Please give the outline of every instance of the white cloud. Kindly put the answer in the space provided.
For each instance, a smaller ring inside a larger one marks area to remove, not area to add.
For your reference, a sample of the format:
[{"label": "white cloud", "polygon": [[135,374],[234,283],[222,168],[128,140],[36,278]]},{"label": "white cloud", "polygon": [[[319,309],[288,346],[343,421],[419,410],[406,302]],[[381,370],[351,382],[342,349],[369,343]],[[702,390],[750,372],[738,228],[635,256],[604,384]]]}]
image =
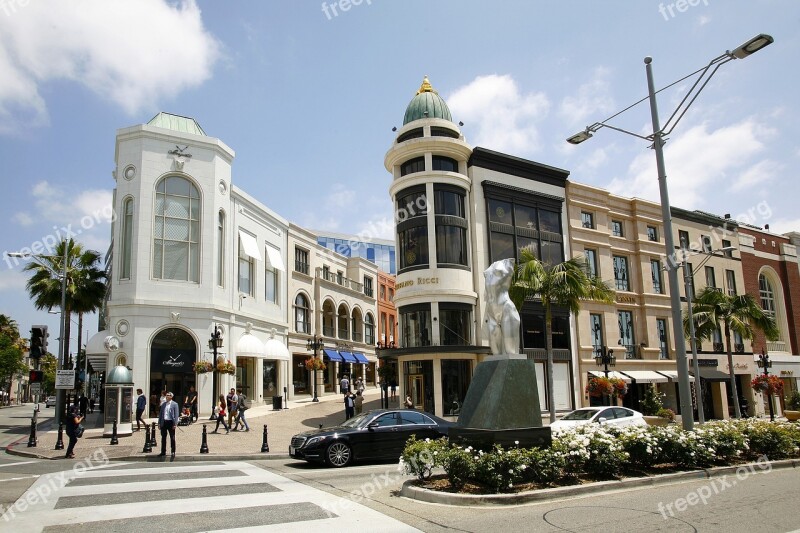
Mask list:
[{"label": "white cloud", "polygon": [[732,191],[738,192],[758,185],[763,185],[773,180],[777,174],[783,170],[784,166],[772,160],[766,159],[759,162],[744,170],[736,180],[731,187]]},{"label": "white cloud", "polygon": [[33,224],[34,220],[28,213],[24,212],[19,212],[12,215],[12,220],[16,222],[22,226],[29,226]]},{"label": "white cloud", "polygon": [[584,125],[587,119],[594,121],[602,119],[599,115],[609,113],[614,110],[614,101],[610,93],[610,86],[608,80],[610,71],[602,67],[597,67],[592,74],[592,78],[578,88],[577,94],[563,97],[558,111],[567,121],[571,125],[579,124]]},{"label": "white cloud", "polygon": [[25,291],[25,289],[28,277],[17,268],[17,261],[19,261],[19,265],[24,265],[28,263],[24,260],[17,260],[10,258],[4,255],[5,264],[0,269],[0,292],[9,291]]},{"label": "white cloud", "polygon": [[[764,149],[764,142],[775,134],[774,130],[768,129],[751,118],[710,132],[706,123],[690,128],[668,142],[665,148],[665,161],[671,205],[692,210],[699,205],[703,196],[713,188],[720,189],[730,185],[731,178],[757,154]],[[615,178],[607,187],[613,193],[659,201],[659,193],[655,157],[649,151],[636,157],[629,166],[627,177]]]},{"label": "white cloud", "polygon": [[356,191],[347,188],[342,184],[337,183],[333,185],[333,189],[326,197],[328,206],[336,208],[347,208],[352,209],[356,207],[357,197]]},{"label": "white cloud", "polygon": [[515,81],[510,75],[493,75],[475,77],[469,84],[458,89],[446,99],[455,119],[465,122],[470,132],[469,143],[518,155],[527,155],[537,152],[540,147],[540,136],[536,124],[546,116],[551,104],[544,93],[532,93],[522,94]]},{"label": "white cloud", "polygon": [[702,15],[697,18],[697,21],[699,26],[703,26],[707,24],[711,21],[711,17],[706,15]]},{"label": "white cloud", "polygon": [[[131,114],[143,109],[157,107],[159,100],[173,97],[183,90],[200,84],[211,76],[211,70],[220,53],[220,44],[204,28],[200,11],[194,0],[171,2],[164,0],[86,0],[79,2],[30,2],[23,6],[17,3],[14,13],[0,15],[0,117],[0,133],[10,133],[17,127],[44,124],[47,120],[46,104],[40,92],[43,85],[53,80],[68,80],[82,84],[95,93],[112,101]],[[7,7],[13,3],[2,3]]]},{"label": "white cloud", "polygon": [[[46,181],[42,181],[35,184],[32,190],[32,195],[34,199],[34,211],[38,214],[36,221],[54,223],[60,228],[71,224],[74,231],[80,229],[84,232],[109,222],[112,214],[112,192],[108,190],[89,189],[72,193],[67,190],[57,187]],[[25,222],[35,222],[26,212],[18,212],[11,216],[13,220],[22,225],[30,225]]]},{"label": "white cloud", "polygon": [[796,219],[778,219],[769,223],[770,225],[770,231],[777,234],[784,234],[790,232],[796,232],[800,231],[800,218]]}]

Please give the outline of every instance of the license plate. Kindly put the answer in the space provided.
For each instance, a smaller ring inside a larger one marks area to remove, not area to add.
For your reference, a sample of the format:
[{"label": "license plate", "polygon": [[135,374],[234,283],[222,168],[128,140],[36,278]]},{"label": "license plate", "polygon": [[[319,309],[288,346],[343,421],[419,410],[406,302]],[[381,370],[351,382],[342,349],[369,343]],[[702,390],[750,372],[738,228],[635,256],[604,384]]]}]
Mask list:
[{"label": "license plate", "polygon": [[289,453],[290,455],[294,455],[295,453],[295,448],[292,446],[290,446],[289,449]]}]

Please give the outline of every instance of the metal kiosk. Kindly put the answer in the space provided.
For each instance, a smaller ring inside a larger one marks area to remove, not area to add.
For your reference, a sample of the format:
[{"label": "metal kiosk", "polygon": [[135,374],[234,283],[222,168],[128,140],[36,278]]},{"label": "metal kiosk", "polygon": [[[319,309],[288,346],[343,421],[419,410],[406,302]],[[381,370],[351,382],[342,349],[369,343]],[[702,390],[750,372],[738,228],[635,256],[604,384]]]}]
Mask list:
[{"label": "metal kiosk", "polygon": [[113,423],[117,421],[117,437],[132,436],[133,383],[132,372],[125,366],[117,366],[108,372],[105,382],[104,427],[103,437],[111,437],[113,433]]}]

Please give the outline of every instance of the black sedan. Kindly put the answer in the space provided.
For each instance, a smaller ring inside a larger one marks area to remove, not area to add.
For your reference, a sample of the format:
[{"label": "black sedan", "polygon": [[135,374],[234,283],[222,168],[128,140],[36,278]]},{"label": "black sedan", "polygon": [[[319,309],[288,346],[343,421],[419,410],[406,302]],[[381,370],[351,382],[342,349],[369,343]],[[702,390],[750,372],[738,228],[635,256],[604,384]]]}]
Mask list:
[{"label": "black sedan", "polygon": [[408,438],[415,434],[418,439],[429,438],[433,439],[446,436],[453,423],[423,412],[406,409],[400,410],[375,410],[351,418],[340,426],[304,432],[293,436],[289,449],[290,457],[316,462],[323,462],[333,467],[343,467],[357,460],[398,460]]}]

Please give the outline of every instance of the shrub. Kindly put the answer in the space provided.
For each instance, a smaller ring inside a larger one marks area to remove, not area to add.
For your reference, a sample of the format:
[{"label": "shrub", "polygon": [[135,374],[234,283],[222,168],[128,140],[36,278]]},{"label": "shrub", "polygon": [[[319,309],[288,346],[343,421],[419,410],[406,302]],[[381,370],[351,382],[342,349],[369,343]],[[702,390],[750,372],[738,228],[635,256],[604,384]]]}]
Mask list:
[{"label": "shrub", "polygon": [[491,488],[496,492],[507,491],[512,489],[514,485],[522,480],[524,471],[528,468],[526,454],[516,447],[505,451],[500,445],[495,445],[488,453],[480,452],[474,466],[473,474],[475,480]]},{"label": "shrub", "polygon": [[800,391],[792,391],[786,398],[786,405],[787,409],[795,411],[800,411]]},{"label": "shrub", "polygon": [[448,440],[445,438],[434,440],[426,439],[421,441],[417,440],[414,434],[407,441],[399,461],[404,472],[415,476],[420,480],[430,477],[433,468],[441,466],[440,454],[449,448]]},{"label": "shrub", "polygon": [[655,386],[651,385],[645,391],[640,403],[641,411],[644,416],[659,416],[658,413],[663,407],[662,398],[663,394],[659,394],[656,390]]},{"label": "shrub", "polygon": [[662,450],[658,437],[651,430],[650,426],[631,426],[620,429],[618,437],[623,449],[628,455],[628,463],[640,467],[645,467],[664,462]]},{"label": "shrub", "polygon": [[[566,456],[568,468],[576,472],[584,471],[590,475],[601,478],[616,477],[620,474],[622,467],[628,456],[617,436],[615,429],[601,425],[585,425],[560,435],[556,441],[564,440],[569,454]],[[582,446],[583,452],[577,453]]]},{"label": "shrub", "polygon": [[449,482],[457,490],[463,488],[467,481],[473,477],[475,463],[478,459],[481,452],[477,452],[470,445],[464,448],[455,445],[450,447],[442,453],[441,465],[445,471]]},{"label": "shrub", "polygon": [[526,466],[522,473],[522,480],[546,485],[550,485],[563,478],[566,465],[565,457],[560,453],[552,449],[533,448],[521,450],[525,457],[524,465]]},{"label": "shrub", "polygon": [[714,450],[715,458],[717,463],[728,463],[739,458],[748,451],[749,447],[747,440],[737,425],[729,422],[718,421],[706,423],[695,431],[698,439],[698,443],[710,450]]},{"label": "shrub", "polygon": [[797,454],[797,444],[794,439],[794,433],[790,424],[749,419],[738,422],[738,427],[748,441],[751,456],[757,457],[765,454],[771,460],[788,457]]},{"label": "shrub", "polygon": [[662,407],[656,412],[656,416],[667,419],[671,421],[675,421],[675,412],[671,409]]}]

